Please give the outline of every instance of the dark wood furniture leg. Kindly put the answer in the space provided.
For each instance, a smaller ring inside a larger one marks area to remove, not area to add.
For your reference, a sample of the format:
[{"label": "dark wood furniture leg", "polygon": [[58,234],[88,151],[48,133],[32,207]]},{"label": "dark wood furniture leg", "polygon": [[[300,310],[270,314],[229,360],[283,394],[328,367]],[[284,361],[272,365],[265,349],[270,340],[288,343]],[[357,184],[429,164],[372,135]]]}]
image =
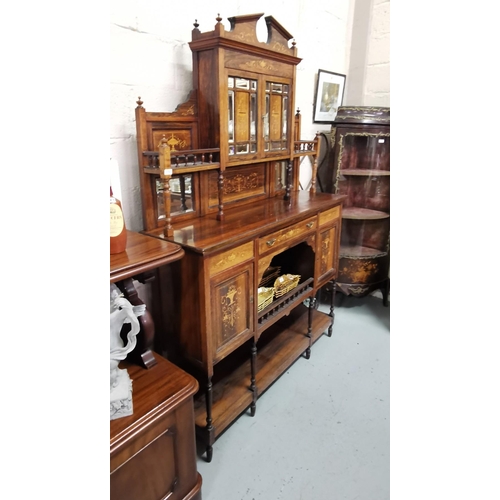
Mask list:
[{"label": "dark wood furniture leg", "polygon": [[207,439],[208,441],[206,447],[206,461],[211,462],[213,454],[214,433],[212,423],[212,405],[213,401],[212,394],[212,380],[209,376],[206,388],[206,410],[207,414],[206,423]]},{"label": "dark wood furniture leg", "polygon": [[336,284],[335,280],[331,280],[332,285],[332,289],[329,316],[332,318],[331,323],[328,329],[328,334],[326,334],[330,337],[332,336],[333,326],[335,317],[334,312],[334,303],[336,291]]},{"label": "dark wood furniture leg", "polygon": [[387,279],[385,282],[383,288],[382,286],[383,304],[386,307],[390,306],[389,305],[389,299],[388,301],[389,295],[390,279]]},{"label": "dark wood furniture leg", "polygon": [[311,350],[312,342],[312,319],[313,311],[315,308],[316,302],[316,298],[314,297],[310,297],[309,301],[308,312],[308,329],[307,336],[309,339],[309,344],[305,352],[305,357],[306,359],[310,359]]},{"label": "dark wood furniture leg", "polygon": [[253,394],[253,398],[252,402],[250,406],[251,414],[252,417],[255,416],[256,410],[256,403],[258,395],[257,393],[256,378],[256,361],[257,347],[254,339],[252,343],[251,352],[251,383],[250,388]]},{"label": "dark wood furniture leg", "polygon": [[180,184],[181,198],[180,196],[181,210],[183,211],[187,211],[186,196],[185,176],[184,175],[180,175],[179,180],[180,180]]}]

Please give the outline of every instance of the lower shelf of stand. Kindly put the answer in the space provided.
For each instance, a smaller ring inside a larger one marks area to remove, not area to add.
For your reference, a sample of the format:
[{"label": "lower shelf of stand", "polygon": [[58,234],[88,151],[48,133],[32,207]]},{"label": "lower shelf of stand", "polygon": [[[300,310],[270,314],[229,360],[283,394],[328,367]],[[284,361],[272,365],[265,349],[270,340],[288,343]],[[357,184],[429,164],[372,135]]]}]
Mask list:
[{"label": "lower shelf of stand", "polygon": [[[257,346],[257,364],[256,383],[259,396],[301,356],[309,345],[309,339],[306,335],[308,324],[308,308],[301,304],[286,317],[268,329],[261,337]],[[332,319],[329,315],[313,309],[311,338],[313,343],[326,331],[331,324]]]},{"label": "lower shelf of stand", "polygon": [[[264,332],[257,343],[256,382],[258,397],[289,368],[305,351],[310,343],[307,336],[308,314],[308,308],[301,304],[290,312],[290,315],[283,318]],[[250,347],[246,346],[248,354],[243,362],[236,366],[234,370],[214,383],[212,391],[212,423],[216,440],[250,405],[253,399],[253,393],[250,389],[251,368],[250,363]],[[331,324],[332,319],[329,315],[313,309],[311,339],[312,344],[328,329]],[[203,387],[195,402],[195,416],[197,431],[201,433],[206,426],[206,415],[205,396]]]}]

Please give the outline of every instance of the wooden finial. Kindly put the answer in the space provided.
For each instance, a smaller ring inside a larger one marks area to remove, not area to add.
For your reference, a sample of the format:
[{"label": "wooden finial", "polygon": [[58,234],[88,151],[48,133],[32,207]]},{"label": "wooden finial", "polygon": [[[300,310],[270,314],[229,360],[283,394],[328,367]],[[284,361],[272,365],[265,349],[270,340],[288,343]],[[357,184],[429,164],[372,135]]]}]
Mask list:
[{"label": "wooden finial", "polygon": [[198,24],[197,19],[195,19],[194,25],[195,29],[198,29],[199,25],[199,22]]},{"label": "wooden finial", "polygon": [[142,101],[140,96],[139,96],[137,101],[136,102],[139,107],[142,107],[143,101]]},{"label": "wooden finial", "polygon": [[217,17],[216,19],[219,24],[222,20],[221,16],[220,18],[220,12],[219,14],[218,12]]}]

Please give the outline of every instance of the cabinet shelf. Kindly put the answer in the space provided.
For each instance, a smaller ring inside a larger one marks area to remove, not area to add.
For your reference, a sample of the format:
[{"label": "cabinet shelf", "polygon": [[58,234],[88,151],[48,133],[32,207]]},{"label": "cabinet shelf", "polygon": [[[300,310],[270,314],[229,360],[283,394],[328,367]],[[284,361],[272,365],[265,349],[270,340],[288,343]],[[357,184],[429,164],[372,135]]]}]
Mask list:
[{"label": "cabinet shelf", "polygon": [[372,258],[383,257],[387,256],[387,252],[383,252],[377,249],[358,245],[351,245],[347,246],[341,245],[340,248],[340,258]]},{"label": "cabinet shelf", "polygon": [[[218,380],[214,377],[213,381],[212,396],[212,423],[214,430],[214,440],[237,418],[249,407],[253,399],[253,393],[250,388],[251,369],[249,357],[250,353],[250,349],[248,345],[244,343],[239,353],[235,353],[232,359],[227,359],[223,371],[222,377]],[[206,405],[205,392],[201,390],[195,400],[194,407],[195,415],[196,433],[203,435],[206,431]],[[246,360],[242,363],[238,354],[243,353],[242,349],[247,348]],[[233,371],[231,366],[228,367],[228,361],[234,364]],[[239,363],[235,362],[237,357]]]},{"label": "cabinet shelf", "polygon": [[383,219],[390,218],[388,213],[370,209],[358,207],[344,207],[342,214],[342,218],[345,219],[370,220]]},{"label": "cabinet shelf", "polygon": [[372,177],[381,176],[390,176],[390,171],[386,170],[368,169],[341,169],[339,174],[346,176],[374,176]]},{"label": "cabinet shelf", "polygon": [[[309,340],[307,336],[308,324],[308,308],[301,304],[287,315],[268,328],[257,344],[257,364],[256,383],[259,391],[258,397],[303,354],[309,345]],[[250,389],[250,375],[251,371],[249,355],[250,347],[245,344],[241,349],[240,353],[234,353],[237,360],[232,360],[236,367],[233,371],[226,370],[226,375],[221,378],[213,384],[212,397],[212,422],[215,439],[249,407],[253,399],[253,393]],[[311,339],[312,344],[331,326],[332,318],[326,314],[313,309]],[[195,417],[197,432],[203,435],[206,431],[206,411],[205,394],[201,391],[195,401]],[[242,363],[239,354],[248,351],[247,360]]]},{"label": "cabinet shelf", "polygon": [[259,336],[265,329],[269,327],[289,312],[290,307],[294,307],[295,304],[299,304],[312,294],[313,290],[311,286],[308,286],[313,283],[313,278],[309,278],[292,290],[281,297],[275,300],[258,314],[258,330]]},{"label": "cabinet shelf", "polygon": [[[262,336],[257,345],[257,366],[256,383],[259,390],[259,396],[301,356],[309,345],[309,339],[306,334],[308,327],[308,308],[301,304],[285,317],[268,329]],[[332,323],[332,317],[317,310],[312,310],[312,319],[311,344],[317,341]]]}]

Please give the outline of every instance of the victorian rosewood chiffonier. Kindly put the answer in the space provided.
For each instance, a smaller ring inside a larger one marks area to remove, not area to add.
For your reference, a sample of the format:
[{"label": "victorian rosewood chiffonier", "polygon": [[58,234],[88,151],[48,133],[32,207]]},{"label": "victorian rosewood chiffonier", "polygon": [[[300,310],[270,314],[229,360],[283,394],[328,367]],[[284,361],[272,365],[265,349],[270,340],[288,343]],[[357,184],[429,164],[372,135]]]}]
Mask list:
[{"label": "victorian rosewood chiffonier", "polygon": [[[213,31],[201,32],[195,22],[190,45],[193,57],[193,89],[188,99],[173,112],[146,112],[140,97],[136,111],[138,153],[145,234],[180,245],[186,254],[162,273],[160,283],[175,294],[162,304],[162,330],[167,332],[155,349],[197,378],[200,388],[195,398],[196,434],[206,448],[206,460],[211,461],[215,439],[245,411],[255,415],[257,398],[301,356],[309,358],[312,344],[326,331],[331,336],[333,321],[333,295],[329,315],[317,310],[315,297],[320,288],[335,281],[337,270],[343,195],[315,192],[317,138],[300,141],[300,113],[294,114],[296,67],[300,61],[292,36],[271,16],[265,17],[268,35],[266,43],[258,41],[256,33],[257,22],[264,14],[229,17],[230,30],[226,30],[218,17]],[[313,179],[310,191],[299,191],[299,160],[306,155],[312,157]]]}]

